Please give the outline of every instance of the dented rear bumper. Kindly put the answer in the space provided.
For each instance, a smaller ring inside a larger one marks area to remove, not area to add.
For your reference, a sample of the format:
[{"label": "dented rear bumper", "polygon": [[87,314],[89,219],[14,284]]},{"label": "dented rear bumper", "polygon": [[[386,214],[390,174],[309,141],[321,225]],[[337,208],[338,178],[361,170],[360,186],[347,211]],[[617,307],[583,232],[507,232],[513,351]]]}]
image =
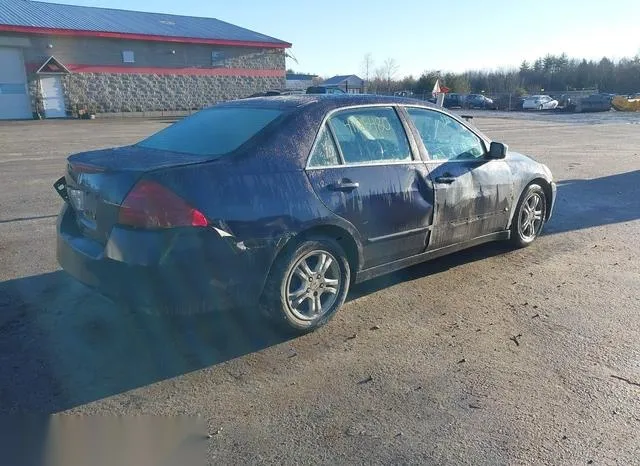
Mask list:
[{"label": "dented rear bumper", "polygon": [[258,301],[275,253],[276,242],[266,241],[248,247],[231,236],[223,236],[214,228],[190,228],[149,231],[129,229],[117,226],[113,228],[105,245],[82,235],[76,224],[73,211],[65,204],[58,220],[57,243],[57,259],[62,268],[75,278],[111,299],[148,307],[161,304],[163,308],[192,309],[195,303],[201,308],[231,308],[253,304]]}]

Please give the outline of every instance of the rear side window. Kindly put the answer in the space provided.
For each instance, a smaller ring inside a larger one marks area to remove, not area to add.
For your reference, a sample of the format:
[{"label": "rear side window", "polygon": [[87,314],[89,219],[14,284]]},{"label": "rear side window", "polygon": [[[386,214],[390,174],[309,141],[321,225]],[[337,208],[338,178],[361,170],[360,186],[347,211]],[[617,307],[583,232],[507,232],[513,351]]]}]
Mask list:
[{"label": "rear side window", "polygon": [[214,107],[197,113],[176,123],[137,144],[141,147],[190,154],[197,156],[220,156],[233,151],[249,140],[283,113],[279,110],[259,108],[241,107]]},{"label": "rear side window", "polygon": [[329,123],[339,145],[346,164],[353,164],[390,161],[411,161],[411,151],[405,131],[394,109],[390,107],[374,107],[372,108],[362,108],[340,112],[329,119]]},{"label": "rear side window", "polygon": [[318,167],[336,165],[340,164],[339,154],[332,137],[326,126],[323,126],[318,136],[318,139],[310,159],[309,166],[314,167]]}]

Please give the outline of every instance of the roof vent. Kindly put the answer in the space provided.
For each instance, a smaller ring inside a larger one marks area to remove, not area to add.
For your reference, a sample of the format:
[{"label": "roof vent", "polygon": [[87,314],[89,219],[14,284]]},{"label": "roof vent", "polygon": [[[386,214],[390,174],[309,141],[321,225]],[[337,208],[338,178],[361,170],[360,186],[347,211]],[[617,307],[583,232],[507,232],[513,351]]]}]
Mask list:
[{"label": "roof vent", "polygon": [[162,24],[167,25],[171,25],[171,26],[175,25],[175,23],[174,21],[166,20],[160,20],[159,22]]}]

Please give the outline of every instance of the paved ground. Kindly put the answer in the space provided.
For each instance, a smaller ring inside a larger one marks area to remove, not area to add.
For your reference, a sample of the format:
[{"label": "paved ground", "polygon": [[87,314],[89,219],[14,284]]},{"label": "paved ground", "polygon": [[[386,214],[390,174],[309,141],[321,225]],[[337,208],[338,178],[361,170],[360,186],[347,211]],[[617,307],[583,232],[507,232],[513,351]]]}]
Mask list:
[{"label": "paved ground", "polygon": [[164,122],[131,120],[0,123],[0,412],[200,415],[212,438],[199,440],[207,449],[210,464],[277,462],[456,463],[638,464],[640,460],[640,242],[640,118],[599,120],[511,117],[484,113],[475,122],[491,136],[548,164],[559,181],[559,198],[554,219],[534,246],[514,252],[500,245],[483,246],[356,286],[343,309],[329,325],[314,334],[288,341],[246,317],[222,315],[185,319],[132,316],[73,281],[57,268],[54,251],[55,217],[61,203],[50,184],[64,171],[64,157],[70,152],[130,142],[163,126]]}]

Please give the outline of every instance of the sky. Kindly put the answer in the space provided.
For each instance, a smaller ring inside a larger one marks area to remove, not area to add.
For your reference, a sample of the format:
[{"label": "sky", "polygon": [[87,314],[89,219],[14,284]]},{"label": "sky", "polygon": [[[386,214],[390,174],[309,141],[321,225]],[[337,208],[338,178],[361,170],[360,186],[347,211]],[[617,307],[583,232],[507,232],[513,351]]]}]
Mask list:
[{"label": "sky", "polygon": [[411,75],[418,77],[424,70],[459,71],[518,67],[523,60],[532,61],[543,55],[566,53],[569,57],[599,59],[605,56],[615,59],[640,54],[640,33],[637,28],[640,15],[640,0],[535,0],[526,2],[517,0],[408,0],[395,2],[387,0],[324,0],[311,3],[296,0],[54,0],[60,3],[217,18],[292,43],[293,47],[288,52],[298,60],[288,59],[286,67],[327,77],[338,74],[357,74],[363,77],[363,58],[368,52],[372,56],[375,68],[391,57],[398,65],[397,77]]}]

